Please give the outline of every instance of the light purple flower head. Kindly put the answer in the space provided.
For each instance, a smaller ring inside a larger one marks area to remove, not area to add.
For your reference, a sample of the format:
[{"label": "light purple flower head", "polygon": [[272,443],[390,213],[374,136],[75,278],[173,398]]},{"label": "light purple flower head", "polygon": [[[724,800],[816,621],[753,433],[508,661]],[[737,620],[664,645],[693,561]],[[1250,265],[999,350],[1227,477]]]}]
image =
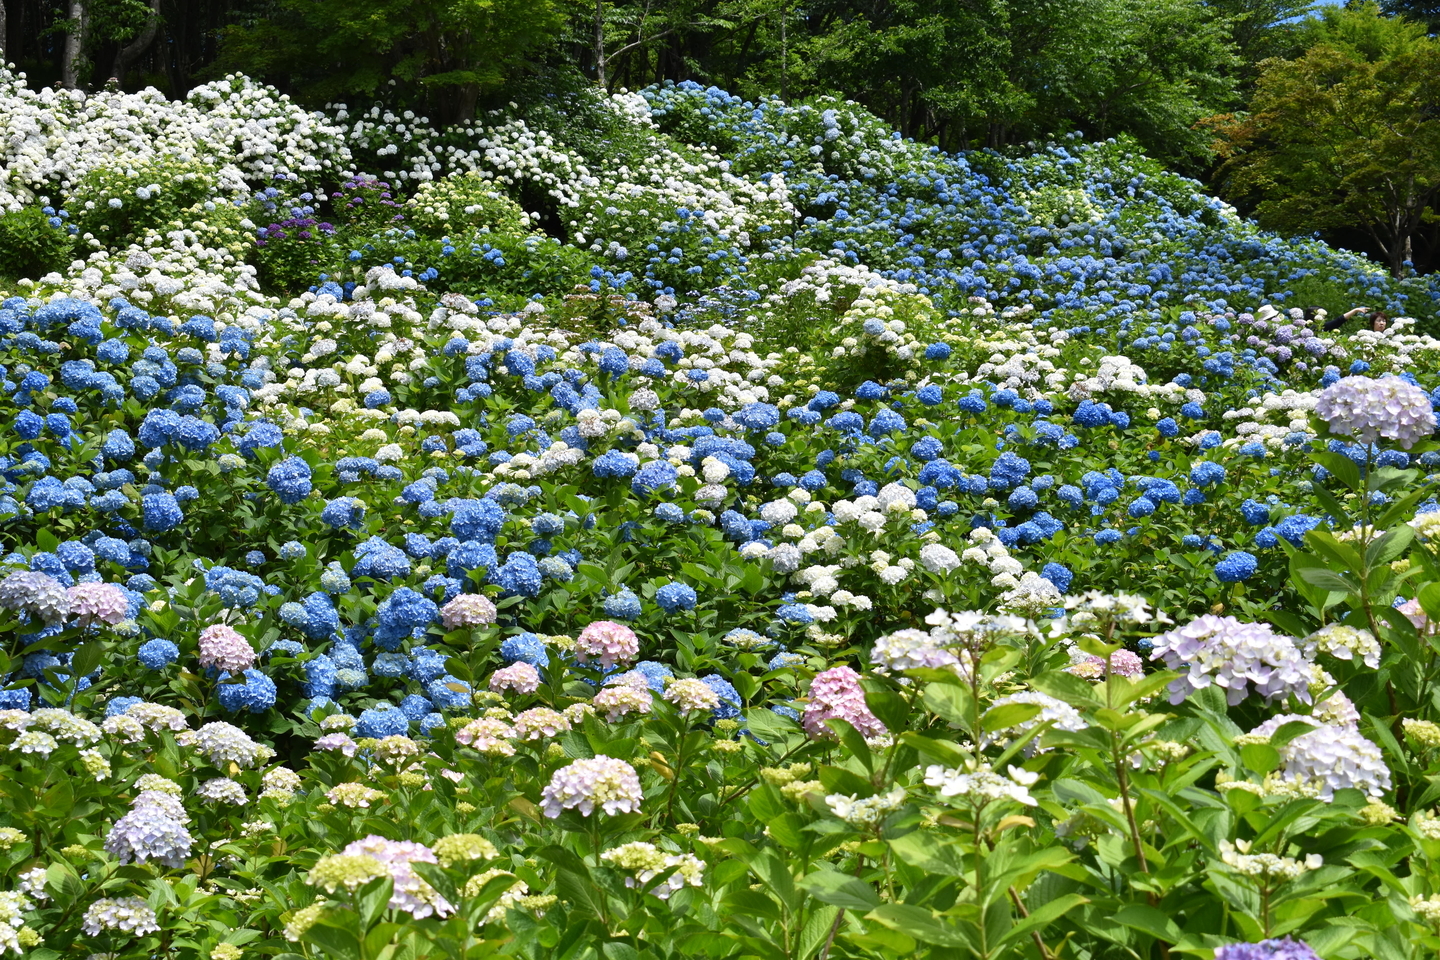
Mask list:
[{"label": "light purple flower head", "polygon": [[1304,943],[1287,938],[1269,939],[1256,943],[1237,943],[1221,946],[1215,950],[1215,960],[1321,960],[1314,950]]},{"label": "light purple flower head", "polygon": [[1348,375],[1318,393],[1315,414],[1326,421],[1332,433],[1354,437],[1362,443],[1371,444],[1383,439],[1393,441],[1406,449],[1431,436],[1437,427],[1432,403],[1424,390],[1397,377],[1389,376],[1376,379]]},{"label": "light purple flower head", "polygon": [[1331,801],[1335,790],[1358,789],[1373,799],[1380,799],[1391,786],[1391,774],[1378,747],[1362,735],[1356,726],[1349,724],[1324,724],[1311,717],[1282,713],[1255,728],[1250,734],[1268,737],[1286,723],[1294,721],[1309,723],[1317,728],[1293,738],[1279,749],[1282,765],[1279,773],[1282,778],[1313,788],[1321,800]]},{"label": "light purple flower head", "polygon": [[1187,624],[1155,637],[1152,659],[1163,659],[1169,669],[1181,671],[1181,675],[1169,685],[1171,703],[1180,704],[1193,692],[1214,684],[1226,690],[1228,703],[1233,706],[1241,702],[1253,691],[1269,700],[1289,694],[1309,703],[1307,662],[1293,639],[1276,633],[1265,623],[1241,623],[1231,617],[1205,615]]},{"label": "light purple flower head", "polygon": [[0,581],[0,608],[35,617],[48,625],[62,623],[71,613],[71,597],[62,583],[45,573],[37,571],[18,571],[10,574]]},{"label": "light purple flower head", "polygon": [[598,805],[606,814],[639,812],[643,797],[637,773],[631,765],[622,760],[600,755],[590,759],[579,759],[556,771],[542,793],[542,802],[545,816],[557,818],[563,810],[577,809],[585,816],[592,814]]},{"label": "light purple flower head", "polygon": [[160,805],[147,803],[136,807],[114,824],[104,844],[104,848],[122,863],[138,862],[143,863],[151,859],[173,868],[182,867],[189,856],[193,839],[183,823],[166,815]]},{"label": "light purple flower head", "polygon": [[343,855],[370,856],[384,864],[389,871],[393,882],[392,895],[388,905],[390,909],[403,910],[419,920],[431,916],[444,917],[454,912],[455,908],[411,868],[412,863],[439,863],[435,853],[425,845],[410,841],[393,841],[374,834],[346,845]]}]

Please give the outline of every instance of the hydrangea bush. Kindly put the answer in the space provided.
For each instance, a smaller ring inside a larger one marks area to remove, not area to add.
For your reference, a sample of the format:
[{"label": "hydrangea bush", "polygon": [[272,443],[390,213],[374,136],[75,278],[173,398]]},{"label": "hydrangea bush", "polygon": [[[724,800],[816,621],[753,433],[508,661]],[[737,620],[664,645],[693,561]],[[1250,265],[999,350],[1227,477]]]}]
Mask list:
[{"label": "hydrangea bush", "polygon": [[[1440,949],[1440,506],[1434,498],[1440,342],[1422,333],[1435,308],[1425,281],[1392,282],[1348,254],[1268,236],[1118,143],[1053,145],[1025,159],[945,156],[899,138],[850,103],[756,104],[692,86],[552,98],[447,130],[379,108],[310,114],[240,77],[200,88],[184,104],[142,95],[34,92],[6,74],[3,203],[75,253],[49,273],[0,278],[0,951],[35,957],[858,957],[1418,958]],[[1336,331],[1289,300],[1312,271],[1394,317],[1385,330]]]}]

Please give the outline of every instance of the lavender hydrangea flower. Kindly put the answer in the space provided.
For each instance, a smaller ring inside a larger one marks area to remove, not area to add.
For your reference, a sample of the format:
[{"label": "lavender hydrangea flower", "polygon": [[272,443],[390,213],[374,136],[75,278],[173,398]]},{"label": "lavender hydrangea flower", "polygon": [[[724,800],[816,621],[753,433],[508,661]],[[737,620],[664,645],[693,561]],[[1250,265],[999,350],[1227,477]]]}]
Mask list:
[{"label": "lavender hydrangea flower", "polygon": [[114,824],[104,844],[105,850],[115,856],[122,864],[132,862],[143,863],[152,859],[171,868],[181,868],[189,857],[193,839],[183,823],[173,818],[157,803],[139,804]]},{"label": "lavender hydrangea flower", "polygon": [[546,817],[557,818],[563,810],[578,809],[582,815],[589,816],[599,807],[607,814],[639,812],[643,798],[637,772],[625,761],[598,754],[594,759],[579,759],[556,771],[542,793],[542,804]]},{"label": "lavender hydrangea flower", "polygon": [[1269,939],[1254,943],[1237,943],[1221,946],[1215,950],[1215,960],[1320,960],[1319,955],[1305,943],[1286,938]]},{"label": "lavender hydrangea flower", "polygon": [[10,574],[0,581],[0,607],[19,613],[33,616],[48,625],[61,623],[70,615],[72,601],[64,585],[48,574],[36,571],[21,571]]},{"label": "lavender hydrangea flower", "polygon": [[1429,396],[1420,388],[1397,377],[1372,378],[1361,376],[1349,376],[1339,380],[1318,393],[1315,414],[1326,421],[1331,433],[1354,437],[1365,445],[1388,439],[1408,450],[1416,443],[1431,436],[1436,428],[1436,420]]},{"label": "lavender hydrangea flower", "polygon": [[1379,799],[1391,785],[1391,775],[1377,746],[1360,734],[1358,728],[1349,724],[1319,724],[1314,718],[1291,714],[1281,714],[1265,722],[1250,733],[1251,737],[1269,737],[1284,724],[1295,720],[1316,725],[1315,729],[1297,736],[1280,748],[1282,778],[1314,791],[1320,799],[1330,801],[1337,789],[1359,789],[1373,799]]},{"label": "lavender hydrangea flower", "polygon": [[1205,615],[1190,623],[1155,637],[1152,659],[1163,659],[1168,668],[1183,672],[1169,687],[1172,704],[1180,704],[1193,692],[1214,684],[1226,690],[1228,703],[1233,706],[1242,702],[1252,691],[1270,699],[1291,694],[1309,703],[1307,662],[1292,638],[1274,633],[1268,624],[1243,623],[1233,618]]}]

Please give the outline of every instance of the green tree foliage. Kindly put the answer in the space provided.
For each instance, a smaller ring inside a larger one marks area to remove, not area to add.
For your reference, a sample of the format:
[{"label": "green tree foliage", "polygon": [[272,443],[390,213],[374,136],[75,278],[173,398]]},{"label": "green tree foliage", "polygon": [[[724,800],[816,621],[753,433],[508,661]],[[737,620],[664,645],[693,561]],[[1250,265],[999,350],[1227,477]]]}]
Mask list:
[{"label": "green tree foliage", "polygon": [[441,123],[471,118],[480,95],[497,87],[532,63],[533,58],[554,43],[568,18],[578,17],[587,6],[579,0],[375,0],[359,6],[347,0],[277,0],[272,17],[230,30],[221,57],[221,68],[241,69],[253,75],[284,78],[295,92],[309,102],[374,96],[395,81],[399,97],[424,106]]},{"label": "green tree foliage", "polygon": [[1296,60],[1271,60],[1264,63],[1250,113],[1220,125],[1221,187],[1236,202],[1251,202],[1262,225],[1293,233],[1357,226],[1365,230],[1397,276],[1411,257],[1412,238],[1431,215],[1428,208],[1440,192],[1440,44],[1403,21],[1387,20],[1374,3],[1328,14],[1314,29],[1321,42]]}]

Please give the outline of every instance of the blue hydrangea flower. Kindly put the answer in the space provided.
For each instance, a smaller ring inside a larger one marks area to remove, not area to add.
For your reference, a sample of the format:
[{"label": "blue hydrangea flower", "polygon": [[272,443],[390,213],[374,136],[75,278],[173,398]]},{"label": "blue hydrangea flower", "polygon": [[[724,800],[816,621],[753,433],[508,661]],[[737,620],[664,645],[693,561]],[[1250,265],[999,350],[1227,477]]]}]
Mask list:
[{"label": "blue hydrangea flower", "polygon": [[261,713],[275,705],[277,690],[273,681],[261,671],[253,668],[243,672],[244,683],[221,683],[217,689],[217,695],[222,708],[229,712],[246,711],[253,713]]},{"label": "blue hydrangea flower", "polygon": [[172,642],[162,638],[154,638],[141,645],[137,653],[137,660],[145,667],[152,670],[160,670],[176,662],[179,657],[179,648]]},{"label": "blue hydrangea flower", "polygon": [[1258,562],[1254,555],[1244,551],[1233,551],[1224,555],[1216,564],[1215,571],[1217,578],[1222,582],[1228,583],[1243,581],[1254,575],[1258,567]]},{"label": "blue hydrangea flower", "polygon": [[639,597],[627,588],[623,588],[619,592],[605,598],[602,606],[606,616],[616,620],[628,621],[638,619],[642,612],[642,606]]},{"label": "blue hydrangea flower", "polygon": [[657,590],[655,599],[658,605],[668,614],[693,609],[697,602],[697,595],[693,588],[683,583],[670,583],[664,585]]},{"label": "blue hydrangea flower", "polygon": [[404,735],[409,729],[410,719],[402,709],[390,703],[381,703],[362,712],[354,728],[356,736],[363,738],[372,738],[381,739],[387,736]]},{"label": "blue hydrangea flower", "polygon": [[312,472],[308,463],[297,457],[290,457],[273,465],[267,475],[267,484],[284,504],[297,504],[307,496],[312,488]]}]

